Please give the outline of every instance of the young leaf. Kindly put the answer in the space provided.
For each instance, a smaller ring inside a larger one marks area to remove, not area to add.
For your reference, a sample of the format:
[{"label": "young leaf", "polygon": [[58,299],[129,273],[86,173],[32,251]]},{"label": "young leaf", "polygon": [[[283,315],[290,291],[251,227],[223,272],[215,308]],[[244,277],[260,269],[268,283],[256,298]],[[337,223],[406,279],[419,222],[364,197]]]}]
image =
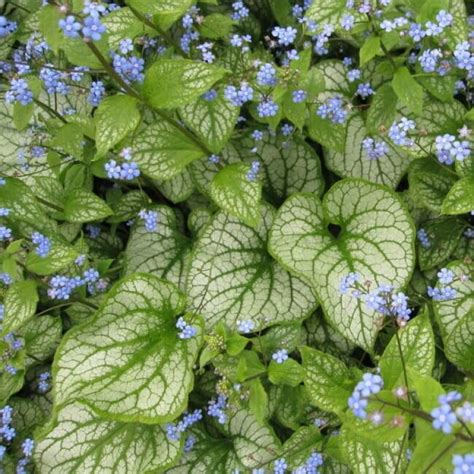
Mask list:
[{"label": "young leaf", "polygon": [[388,153],[384,156],[375,160],[370,160],[362,145],[363,140],[369,135],[361,115],[354,113],[348,120],[346,126],[345,147],[342,153],[328,148],[325,152],[327,166],[339,175],[343,177],[348,177],[363,178],[375,183],[384,184],[390,187],[395,188],[404,174],[405,174],[410,162],[410,157],[406,152],[391,145],[390,142],[386,142],[388,146]]},{"label": "young leaf", "polygon": [[249,180],[247,175],[251,167],[244,164],[235,163],[226,166],[217,173],[211,183],[210,190],[210,194],[215,203],[226,212],[236,217],[248,226],[254,227],[259,223],[260,217],[260,206],[262,184],[259,179]]},{"label": "young leaf", "polygon": [[109,216],[113,214],[113,212],[103,200],[93,193],[82,189],[73,189],[65,195],[64,212],[65,218],[68,222],[79,223],[89,222],[99,220]]},{"label": "young leaf", "polygon": [[443,202],[441,210],[443,214],[454,215],[466,213],[474,210],[474,177],[470,176],[466,176],[455,183],[448,193]]},{"label": "young leaf", "polygon": [[347,409],[347,402],[353,390],[356,381],[355,381],[352,373],[343,362],[334,357],[320,351],[304,346],[301,350],[303,361],[303,367],[305,371],[304,382],[309,396],[313,404],[322,409],[340,414]]},{"label": "young leaf", "polygon": [[293,359],[289,359],[280,364],[279,364],[272,360],[269,365],[268,370],[268,377],[271,383],[278,385],[282,384],[283,385],[296,386],[300,384],[303,380],[304,376],[304,371],[302,367],[298,362]]},{"label": "young leaf", "polygon": [[380,38],[375,36],[371,36],[366,39],[359,52],[360,62],[361,66],[367,63],[382,51],[381,49]]},{"label": "young leaf", "polygon": [[51,238],[52,248],[46,257],[41,257],[34,251],[29,253],[26,259],[25,263],[28,270],[39,275],[49,275],[59,271],[65,268],[73,262],[78,255],[78,252],[71,246],[63,242],[56,238]]},{"label": "young leaf", "polygon": [[158,108],[174,108],[183,106],[192,102],[209,89],[214,83],[223,78],[227,71],[219,67],[202,62],[185,59],[159,59],[146,72],[143,88],[143,92],[145,97],[152,106]]},{"label": "young leaf", "polygon": [[422,375],[431,375],[434,363],[435,351],[435,345],[433,333],[428,315],[418,315],[405,327],[398,330],[399,345],[395,334],[385,350],[380,360],[379,364],[384,382],[384,388],[389,389],[395,388],[398,386],[406,386],[405,376],[408,377],[403,371],[408,367],[417,371]]},{"label": "young leaf", "polygon": [[473,309],[474,303],[474,284],[471,278],[460,278],[464,275],[470,276],[470,270],[468,266],[459,262],[455,262],[447,267],[456,274],[457,279],[450,285],[456,290],[456,297],[450,300],[437,302],[434,307],[436,316],[442,335],[446,357],[452,362],[464,370],[471,371],[474,367],[474,313]]},{"label": "young leaf", "polygon": [[32,280],[26,280],[14,283],[10,286],[5,295],[4,304],[4,317],[2,323],[2,328],[3,334],[17,330],[35,315],[38,299],[37,284]]},{"label": "young leaf", "polygon": [[[257,228],[251,228],[222,212],[217,213],[209,224],[201,231],[193,253],[187,284],[187,290],[190,307],[202,314],[209,328],[224,320],[233,330],[239,320],[253,320],[257,327],[265,327],[286,321],[296,321],[309,315],[316,305],[313,293],[310,287],[300,279],[291,275],[275,262],[266,251],[267,234],[273,219],[273,210],[268,206],[261,206],[262,218]],[[271,315],[271,318],[260,320],[261,315]]]},{"label": "young leaf", "polygon": [[[398,288],[403,288],[410,278],[414,263],[414,227],[408,212],[395,194],[384,187],[356,179],[346,179],[336,183],[326,194],[322,203],[317,197],[307,194],[295,194],[284,203],[277,214],[270,235],[268,251],[293,272],[307,279],[314,285],[324,312],[333,327],[349,340],[370,351],[377,335],[376,313],[366,307],[363,301],[340,293],[339,288],[342,277],[353,271],[360,273],[364,281],[371,280],[373,288],[382,283],[389,283]],[[341,230],[335,238],[327,228],[330,224]]]},{"label": "young leaf", "polygon": [[174,463],[180,452],[180,442],[169,441],[163,426],[109,421],[97,417],[92,409],[83,404],[73,403],[60,410],[55,420],[43,430],[34,452],[35,463],[42,472],[50,474],[60,474],[66,472],[85,472],[98,474],[108,470],[112,471],[119,469],[132,474],[149,473],[168,468]]},{"label": "young leaf", "polygon": [[388,84],[385,84],[377,89],[373,97],[367,114],[366,123],[367,130],[371,133],[379,133],[381,129],[388,129],[395,119],[398,99],[392,87]]},{"label": "young leaf", "polygon": [[236,125],[240,110],[224,98],[221,93],[214,100],[208,100],[201,98],[190,104],[180,108],[179,113],[185,124],[199,136],[212,153],[219,153],[231,136]]},{"label": "young leaf", "polygon": [[391,84],[401,103],[417,115],[421,115],[423,106],[423,89],[412,76],[406,67],[400,67],[395,73]]},{"label": "young leaf", "polygon": [[106,98],[101,102],[94,116],[96,128],[96,142],[97,154],[100,158],[110,149],[118,143],[137,127],[140,121],[140,116],[135,98],[125,95],[116,95]]},{"label": "young leaf", "polygon": [[[150,275],[136,274],[122,280],[115,285],[92,320],[88,320],[84,325],[76,326],[66,334],[56,354],[53,370],[56,390],[56,404],[62,406],[74,400],[85,400],[94,411],[107,419],[130,422],[161,423],[175,419],[186,407],[188,394],[193,386],[192,368],[201,342],[201,334],[189,339],[179,339],[175,316],[184,310],[184,295],[173,285]],[[194,319],[193,324],[198,327],[199,322]]]},{"label": "young leaf", "polygon": [[206,155],[206,151],[186,134],[178,128],[165,121],[161,121],[150,125],[144,129],[141,133],[136,136],[133,144],[134,154],[134,160],[139,166],[143,173],[154,179],[160,180],[164,180],[172,178],[182,172],[188,164]]}]

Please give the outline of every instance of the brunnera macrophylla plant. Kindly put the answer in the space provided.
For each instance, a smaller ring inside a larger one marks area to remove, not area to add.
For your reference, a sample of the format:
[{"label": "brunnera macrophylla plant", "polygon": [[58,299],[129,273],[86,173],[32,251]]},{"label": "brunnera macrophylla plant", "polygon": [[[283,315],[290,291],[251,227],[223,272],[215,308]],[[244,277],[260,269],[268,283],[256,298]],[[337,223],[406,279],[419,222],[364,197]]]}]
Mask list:
[{"label": "brunnera macrophylla plant", "polygon": [[463,0],[200,0],[126,0],[115,3],[84,0],[17,0],[0,2],[0,471],[7,473],[283,473],[429,474],[474,472],[474,187],[472,86],[474,82],[473,21]]}]

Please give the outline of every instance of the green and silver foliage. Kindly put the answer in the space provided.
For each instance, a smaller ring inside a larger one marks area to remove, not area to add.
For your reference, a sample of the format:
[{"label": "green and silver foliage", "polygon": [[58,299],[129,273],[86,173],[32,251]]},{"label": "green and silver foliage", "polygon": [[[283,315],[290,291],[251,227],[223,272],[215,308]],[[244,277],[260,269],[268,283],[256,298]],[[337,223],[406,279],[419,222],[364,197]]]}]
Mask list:
[{"label": "green and silver foliage", "polygon": [[122,0],[19,0],[0,2],[0,473],[248,474],[437,474],[474,472],[474,184],[472,91],[474,86],[473,19],[462,0]]}]

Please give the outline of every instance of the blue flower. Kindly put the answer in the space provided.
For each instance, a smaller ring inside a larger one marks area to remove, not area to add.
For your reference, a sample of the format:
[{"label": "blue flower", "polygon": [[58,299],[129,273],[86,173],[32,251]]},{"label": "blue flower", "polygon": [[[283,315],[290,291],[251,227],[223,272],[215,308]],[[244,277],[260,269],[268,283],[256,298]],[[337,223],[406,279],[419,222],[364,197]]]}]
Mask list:
[{"label": "blue flower", "polygon": [[453,282],[455,276],[453,272],[450,270],[446,268],[442,268],[437,274],[440,283],[444,285],[448,285]]},{"label": "blue flower", "polygon": [[93,81],[91,84],[88,99],[89,103],[93,106],[98,106],[102,100],[103,96],[105,93],[105,88],[102,82],[100,81]]},{"label": "blue flower", "polygon": [[257,160],[256,160],[252,162],[251,167],[247,174],[247,179],[250,181],[255,181],[257,178],[260,168],[260,162]]},{"label": "blue flower", "polygon": [[292,92],[292,101],[295,103],[300,103],[305,101],[307,96],[306,92],[303,90],[297,90]]},{"label": "blue flower", "polygon": [[277,81],[276,76],[276,71],[272,64],[268,63],[264,63],[260,68],[257,74],[256,78],[259,85],[266,86],[275,86]]},{"label": "blue flower", "polygon": [[159,214],[155,211],[142,209],[138,214],[140,218],[144,220],[145,224],[145,228],[147,232],[152,232],[156,231],[159,219]]},{"label": "blue flower", "polygon": [[429,248],[431,245],[431,241],[430,243],[429,237],[425,229],[421,228],[417,231],[417,237],[420,242],[421,246],[424,248]]},{"label": "blue flower", "polygon": [[193,337],[197,334],[197,330],[194,326],[190,325],[185,321],[183,317],[180,317],[176,323],[176,327],[182,331],[178,334],[178,335],[180,339],[189,339]]},{"label": "blue flower", "polygon": [[452,463],[454,467],[453,474],[474,474],[474,454],[468,454],[464,455],[454,455],[452,459]]},{"label": "blue flower", "polygon": [[81,23],[78,22],[74,16],[69,15],[64,19],[59,19],[59,26],[63,31],[65,36],[72,38],[77,38],[81,35],[78,34],[82,27]]},{"label": "blue flower", "polygon": [[361,78],[361,70],[359,69],[351,69],[347,74],[347,75],[349,82],[353,82]]},{"label": "blue flower", "polygon": [[276,363],[281,364],[285,361],[288,360],[288,351],[285,349],[281,349],[272,354],[272,358]]},{"label": "blue flower", "polygon": [[347,293],[349,289],[351,289],[360,278],[359,274],[355,272],[352,272],[342,278],[340,282],[339,289],[339,290],[341,294],[345,294]]},{"label": "blue flower", "polygon": [[244,321],[238,321],[237,324],[237,328],[240,333],[244,333],[244,334],[252,332],[255,328],[255,323],[251,320],[246,320]]},{"label": "blue flower", "polygon": [[33,100],[33,94],[29,88],[28,84],[26,80],[21,78],[19,79],[11,79],[11,85],[10,89],[5,94],[5,102],[11,104],[18,101],[22,105],[26,105],[30,104]]},{"label": "blue flower", "polygon": [[224,97],[229,101],[235,106],[241,106],[245,103],[253,99],[253,95],[254,91],[246,82],[242,82],[239,89],[231,85],[225,87],[224,92]]},{"label": "blue flower", "polygon": [[273,474],[285,474],[288,467],[288,465],[285,459],[283,458],[278,458],[274,463],[274,467],[273,465],[274,471],[273,469]]},{"label": "blue flower", "polygon": [[208,409],[207,412],[209,416],[215,417],[220,424],[224,424],[227,420],[227,415],[225,411],[227,407],[227,397],[221,393],[215,400],[211,400],[208,405]]},{"label": "blue flower", "polygon": [[233,12],[231,16],[232,19],[238,21],[249,16],[249,9],[246,7],[242,1],[237,1],[232,4],[232,6]]},{"label": "blue flower", "polygon": [[338,124],[342,124],[346,121],[347,117],[347,112],[344,107],[344,103],[342,97],[338,95],[328,98],[316,111],[317,115],[321,117],[330,119],[333,123]]},{"label": "blue flower", "polygon": [[9,240],[12,238],[12,231],[11,229],[7,227],[2,225],[1,227],[0,225],[0,241],[4,241]]},{"label": "blue flower", "polygon": [[38,232],[34,232],[32,235],[32,241],[36,246],[35,252],[39,256],[43,258],[47,257],[51,249],[51,240]]},{"label": "blue flower", "polygon": [[355,18],[353,15],[349,14],[346,14],[341,18],[340,23],[341,26],[344,30],[349,31],[353,28],[355,22]]},{"label": "blue flower", "polygon": [[98,17],[92,15],[85,18],[83,27],[82,32],[85,38],[89,38],[94,41],[98,41],[101,39],[102,35],[106,30],[106,28],[100,21]]},{"label": "blue flower", "polygon": [[456,423],[457,419],[455,414],[449,404],[444,404],[434,409],[430,413],[433,418],[432,425],[436,430],[439,430],[447,434],[451,433],[453,425]]},{"label": "blue flower", "polygon": [[367,156],[371,160],[376,160],[386,155],[389,152],[388,145],[383,141],[376,142],[373,138],[367,137],[362,142],[362,146]]},{"label": "blue flower", "polygon": [[285,28],[276,26],[272,31],[272,35],[277,38],[278,43],[282,46],[287,46],[294,42],[296,38],[297,30],[290,26]]},{"label": "blue flower", "polygon": [[415,129],[415,122],[404,117],[402,117],[399,121],[392,124],[389,130],[388,134],[390,138],[396,145],[410,147],[414,144],[413,140],[408,137],[408,131]]},{"label": "blue flower", "polygon": [[374,91],[369,83],[363,83],[358,85],[358,88],[356,92],[362,99],[365,99],[374,93]]},{"label": "blue flower", "polygon": [[9,21],[5,16],[0,16],[0,38],[3,38],[14,32],[17,28],[17,24],[13,21]]},{"label": "blue flower", "polygon": [[257,109],[258,114],[260,118],[268,117],[272,117],[276,115],[277,114],[279,110],[279,106],[273,100],[269,99],[264,99],[258,104]]}]

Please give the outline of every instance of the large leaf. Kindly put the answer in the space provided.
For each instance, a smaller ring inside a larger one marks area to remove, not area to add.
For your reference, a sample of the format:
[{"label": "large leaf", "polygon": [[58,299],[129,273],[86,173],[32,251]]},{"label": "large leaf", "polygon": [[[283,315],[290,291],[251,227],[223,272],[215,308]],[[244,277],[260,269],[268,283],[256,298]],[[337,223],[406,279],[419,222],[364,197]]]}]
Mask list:
[{"label": "large leaf", "polygon": [[106,26],[108,35],[108,43],[112,50],[119,46],[121,40],[128,38],[132,39],[137,36],[144,33],[146,28],[144,24],[134,15],[130,9],[126,7],[121,8],[113,11],[103,18],[102,22]]},{"label": "large leaf", "polygon": [[194,2],[191,0],[158,0],[155,2],[150,3],[149,0],[127,0],[128,5],[141,11],[149,15],[154,15],[155,20],[157,21],[160,27],[166,30],[178,19],[185,13],[186,13]]},{"label": "large leaf", "polygon": [[168,441],[164,428],[158,425],[147,425],[104,420],[97,417],[89,407],[75,402],[62,409],[55,420],[43,432],[35,449],[34,458],[39,471],[46,474],[52,473],[86,473],[125,472],[129,474],[151,473],[169,467],[180,454],[180,443]]},{"label": "large leaf", "polygon": [[[367,308],[363,301],[340,293],[339,288],[341,279],[350,272],[359,272],[363,281],[370,280],[373,286],[384,283],[400,288],[406,285],[411,275],[414,263],[414,228],[408,213],[396,195],[384,187],[356,179],[348,179],[337,182],[326,194],[322,203],[315,195],[295,194],[282,205],[275,219],[269,239],[269,250],[279,261],[293,272],[308,279],[314,286],[324,311],[332,326],[351,341],[370,351],[377,335],[377,314]],[[336,226],[337,238],[328,229],[329,224]]]},{"label": "large leaf", "polygon": [[[454,272],[458,279],[450,285],[456,290],[456,298],[454,299],[435,303],[435,314],[441,330],[441,334],[443,339],[445,352],[447,358],[464,370],[472,371],[474,367],[474,283],[470,274],[470,268],[465,264],[459,262],[455,262],[447,267]],[[466,275],[471,278],[460,280],[461,275]]]},{"label": "large leaf", "polygon": [[136,274],[122,280],[115,285],[92,320],[88,320],[84,325],[76,326],[66,334],[56,354],[53,370],[56,390],[56,404],[63,405],[77,399],[84,401],[103,417],[114,420],[156,423],[172,420],[184,410],[187,404],[187,397],[193,385],[192,367],[196,358],[201,336],[185,340],[179,338],[175,318],[184,308],[184,295],[173,285],[150,275]]},{"label": "large leaf", "polygon": [[375,183],[384,184],[389,186],[395,188],[406,171],[409,165],[410,161],[409,155],[404,151],[391,146],[387,141],[388,151],[387,155],[375,160],[369,159],[362,145],[363,140],[369,135],[363,119],[360,114],[354,113],[348,118],[346,133],[344,154],[330,149],[325,150],[325,156],[328,167],[342,177],[350,177],[363,178]]},{"label": "large leaf", "polygon": [[316,305],[312,290],[306,283],[285,271],[266,251],[267,235],[273,219],[274,211],[268,206],[261,206],[262,218],[256,229],[247,226],[221,212],[215,215],[210,224],[201,231],[193,255],[187,283],[189,302],[192,308],[204,316],[207,326],[211,327],[223,320],[234,329],[238,320],[253,320],[256,326],[266,327],[281,322],[299,320],[309,315]]},{"label": "large leaf", "polygon": [[404,370],[408,367],[415,370],[422,375],[431,375],[434,363],[435,351],[435,346],[434,337],[429,318],[427,315],[419,315],[410,322],[406,327],[399,329],[398,334],[400,346],[398,343],[396,334],[394,335],[385,350],[380,360],[381,374],[384,380],[384,387],[388,389],[394,388],[400,385],[405,386],[406,384]]},{"label": "large leaf", "polygon": [[216,82],[222,78],[227,71],[216,66],[202,62],[185,59],[160,59],[149,68],[146,73],[143,88],[143,92],[146,99],[153,107],[160,108],[174,108],[183,106],[192,102],[209,89]]},{"label": "large leaf", "polygon": [[[328,24],[333,26],[336,28],[340,28],[340,21],[343,15],[347,13],[346,0],[314,0],[311,4],[306,13],[306,17],[317,22],[318,25],[323,25]],[[354,11],[354,15],[357,21],[361,21],[365,18],[362,15]]]},{"label": "large leaf", "polygon": [[221,95],[220,93],[214,100],[206,100],[201,97],[195,102],[180,108],[179,113],[185,124],[200,137],[212,153],[219,153],[231,136],[233,132],[239,115],[240,109],[234,106]]},{"label": "large leaf", "polygon": [[353,390],[355,382],[353,374],[342,361],[326,353],[304,346],[301,350],[305,372],[304,383],[312,403],[322,410],[334,412],[340,414],[347,409],[347,402]]},{"label": "large leaf", "polygon": [[27,257],[25,263],[28,270],[41,275],[49,275],[63,269],[72,263],[79,253],[71,246],[55,238],[50,238],[52,245],[50,251],[46,257],[41,257],[35,252],[30,252]]},{"label": "large leaf", "polygon": [[184,288],[186,276],[186,268],[188,263],[191,245],[190,240],[179,231],[176,220],[176,215],[172,209],[166,206],[157,206],[152,209],[159,213],[159,221],[156,232],[148,232],[145,228],[144,222],[140,220],[134,226],[126,248],[124,266],[125,275],[137,272],[145,272],[167,280],[175,284],[180,288]]},{"label": "large leaf", "polygon": [[190,163],[206,155],[205,150],[180,129],[165,121],[161,121],[153,124],[145,128],[141,133],[136,136],[133,144],[134,154],[134,159],[144,173],[152,178],[159,180],[164,180],[169,179],[179,174]]},{"label": "large leaf", "polygon": [[251,168],[243,163],[235,163],[227,166],[220,170],[215,176],[210,185],[210,194],[215,203],[226,212],[233,216],[237,217],[242,222],[252,227],[256,226],[260,219],[260,204],[262,188],[262,184],[259,179],[250,180],[246,177]]},{"label": "large leaf", "polygon": [[118,143],[137,127],[140,121],[140,116],[135,98],[125,95],[114,95],[103,100],[100,104],[94,116],[96,127],[96,140],[97,154],[101,156]]}]

